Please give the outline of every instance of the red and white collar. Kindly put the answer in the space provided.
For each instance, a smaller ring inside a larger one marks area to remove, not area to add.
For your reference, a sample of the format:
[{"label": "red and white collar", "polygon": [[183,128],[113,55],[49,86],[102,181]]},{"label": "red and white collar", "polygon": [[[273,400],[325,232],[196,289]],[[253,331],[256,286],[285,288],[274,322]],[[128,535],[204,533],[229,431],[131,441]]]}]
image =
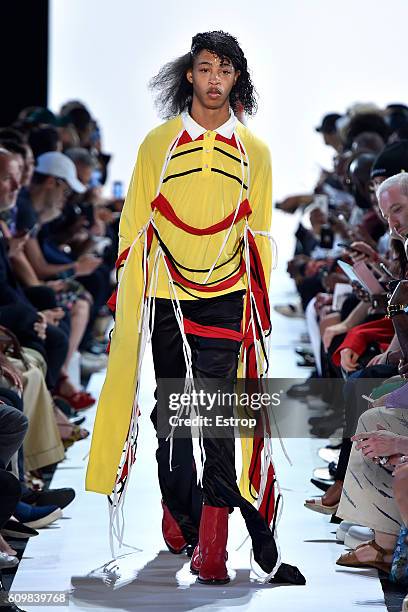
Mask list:
[{"label": "red and white collar", "polygon": [[[196,140],[200,136],[207,132],[208,130],[197,123],[190,115],[186,110],[181,115],[184,127],[187,132],[192,140]],[[224,138],[231,139],[236,127],[237,119],[231,108],[230,108],[230,116],[228,120],[223,124],[214,130],[218,134]]]}]

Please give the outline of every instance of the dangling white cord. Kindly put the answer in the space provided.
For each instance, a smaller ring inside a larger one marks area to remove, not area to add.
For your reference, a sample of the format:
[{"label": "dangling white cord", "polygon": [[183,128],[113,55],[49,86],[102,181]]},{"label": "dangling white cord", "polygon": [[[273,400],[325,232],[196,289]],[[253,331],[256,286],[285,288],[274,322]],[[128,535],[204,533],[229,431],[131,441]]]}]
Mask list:
[{"label": "dangling white cord", "polygon": [[[140,388],[139,382],[143,358],[147,342],[151,340],[151,334],[153,330],[154,319],[152,323],[152,330],[149,326],[150,316],[154,316],[155,302],[158,280],[158,264],[161,251],[159,246],[156,252],[153,267],[153,272],[149,286],[149,296],[146,300],[146,288],[148,283],[147,274],[148,257],[147,246],[147,231],[150,224],[154,226],[154,217],[155,211],[152,211],[149,220],[139,231],[132,243],[125,261],[122,274],[118,280],[117,295],[118,300],[121,287],[121,282],[135,246],[144,234],[143,257],[143,278],[142,301],[138,326],[138,333],[141,335],[137,368],[137,379],[128,436],[125,443],[112,494],[110,503],[108,498],[109,512],[109,539],[112,556],[116,558],[114,538],[118,541],[119,547],[126,546],[141,551],[137,548],[123,543],[125,525],[124,510],[125,497],[129,483],[133,456],[133,444],[137,444],[138,430],[138,401]],[[159,195],[164,177],[174,149],[176,148],[184,131],[184,127],[169,145],[161,171],[156,197]],[[118,478],[119,480],[127,463],[127,477],[122,493],[118,496]],[[183,346],[185,358],[188,362],[188,354]],[[119,510],[121,512],[122,524],[120,524]],[[154,296],[152,300],[152,290],[154,286]],[[180,305],[177,300],[178,308],[181,313]],[[176,317],[180,325],[180,317]]]},{"label": "dangling white cord", "polygon": [[[184,319],[179,300],[176,288],[162,250],[160,249],[163,263],[167,273],[170,297],[172,303],[175,316],[178,323],[182,341],[182,345],[186,368],[186,374],[184,392],[190,394],[195,391],[194,379],[192,365],[192,356],[191,349],[186,336],[184,328]],[[203,441],[202,426],[199,424],[199,449],[196,448],[195,436],[192,436],[193,452],[196,465],[198,483],[202,483],[203,474],[206,455]],[[170,471],[172,471],[172,466],[173,436],[176,425],[173,425],[169,435],[166,440],[170,440],[170,453],[169,457],[170,465]],[[176,424],[183,413],[184,407],[180,406],[176,415]]]},{"label": "dangling white cord", "polygon": [[[133,464],[133,447],[137,444],[138,432],[138,420],[139,416],[138,403],[140,388],[139,382],[143,358],[148,337],[148,331],[146,325],[146,318],[148,314],[145,303],[145,292],[147,284],[147,230],[150,220],[138,233],[129,250],[128,256],[125,261],[124,270],[118,284],[118,295],[120,290],[123,275],[132,255],[134,247],[143,234],[145,238],[144,244],[143,265],[143,283],[142,304],[140,310],[140,317],[138,325],[138,330],[141,336],[140,341],[138,360],[136,371],[136,384],[128,435],[125,443],[112,494],[112,502],[109,506],[109,513],[110,517],[109,526],[109,538],[112,555],[116,558],[114,543],[114,538],[118,541],[119,547],[125,546],[137,550],[141,550],[123,542],[125,525],[124,512],[124,504]],[[127,470],[127,474],[125,483],[120,498],[118,494],[118,484],[126,464]],[[120,522],[120,514],[121,512],[122,520],[122,525]]]},{"label": "dangling white cord", "polygon": [[160,175],[158,187],[156,193],[156,197],[159,195],[163,181],[168,165],[171,160],[173,150],[175,150],[181,137],[185,130],[183,127],[170,144],[167,150],[165,158]]}]

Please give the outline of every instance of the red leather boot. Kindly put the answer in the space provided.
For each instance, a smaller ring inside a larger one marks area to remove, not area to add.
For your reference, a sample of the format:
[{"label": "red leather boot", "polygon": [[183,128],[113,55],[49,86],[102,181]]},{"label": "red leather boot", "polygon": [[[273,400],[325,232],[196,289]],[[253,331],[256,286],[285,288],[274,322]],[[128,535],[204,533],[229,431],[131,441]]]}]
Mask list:
[{"label": "red leather boot", "polygon": [[162,500],[163,515],[162,524],[162,532],[164,540],[170,552],[174,554],[180,554],[186,549],[187,543],[182,533],[178,524]]},{"label": "red leather boot", "polygon": [[199,552],[201,561],[199,569],[198,582],[208,584],[226,584],[230,579],[227,572],[226,563],[227,554],[226,549],[228,534],[228,517],[229,511],[228,507],[215,507],[204,505],[201,517],[199,535]]},{"label": "red leather boot", "polygon": [[199,544],[197,544],[193,552],[190,563],[190,572],[198,576],[201,565],[201,560],[200,553]]}]

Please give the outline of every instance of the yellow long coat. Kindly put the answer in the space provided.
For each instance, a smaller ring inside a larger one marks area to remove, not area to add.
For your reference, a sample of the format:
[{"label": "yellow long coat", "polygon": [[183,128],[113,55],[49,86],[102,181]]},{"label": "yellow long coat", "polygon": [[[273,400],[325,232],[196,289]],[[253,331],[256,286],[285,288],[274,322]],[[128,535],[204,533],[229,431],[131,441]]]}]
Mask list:
[{"label": "yellow long coat", "polygon": [[[117,301],[115,325],[112,337],[106,377],[99,400],[86,478],[86,490],[110,495],[115,483],[118,467],[128,432],[137,382],[140,341],[139,325],[143,300],[144,277],[142,264],[144,253],[145,235],[141,235],[135,244],[135,239],[148,221],[151,214],[151,203],[157,194],[164,160],[170,144],[182,129],[182,120],[180,115],[151,131],[141,145],[120,221],[119,254],[131,247],[121,276]],[[266,232],[270,231],[272,198],[271,193],[271,167],[269,149],[243,125],[239,121],[235,131],[245,148],[250,169],[250,183],[247,195],[252,211],[248,220],[251,230]],[[206,176],[203,171],[203,183],[194,191],[194,202],[189,209],[190,198],[185,201],[179,210],[176,194],[167,194],[178,215],[195,227],[204,227],[218,221],[235,208],[236,187],[231,186],[231,195],[222,187],[222,208],[214,210],[214,194],[220,193],[222,177],[213,173]],[[181,236],[174,231],[168,233],[168,240],[172,242],[170,250],[176,249],[178,261],[190,261],[196,268],[198,249],[204,238],[185,234]],[[269,239],[264,235],[255,235],[268,284],[271,270],[271,251]],[[212,262],[217,255],[224,233],[210,239],[204,250],[206,259],[199,264]],[[159,274],[157,297],[169,297],[167,278],[162,268]],[[231,249],[243,227],[243,220],[234,229],[235,235],[231,237]],[[244,469],[240,487],[247,493],[247,479]],[[246,279],[245,275],[239,284],[228,290],[233,291],[245,286]],[[246,444],[244,463],[249,459],[251,448]],[[153,243],[150,257],[155,256]],[[224,292],[210,294],[219,295]]]}]

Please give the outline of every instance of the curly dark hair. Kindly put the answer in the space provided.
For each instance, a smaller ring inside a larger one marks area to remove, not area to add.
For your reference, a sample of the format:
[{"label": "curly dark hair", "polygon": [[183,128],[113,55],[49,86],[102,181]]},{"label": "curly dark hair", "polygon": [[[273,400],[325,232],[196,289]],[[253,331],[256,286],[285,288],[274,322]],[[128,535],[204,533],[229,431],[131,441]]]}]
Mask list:
[{"label": "curly dark hair", "polygon": [[234,112],[242,107],[245,113],[252,115],[257,111],[256,92],[249,73],[245,56],[236,38],[222,30],[195,34],[192,40],[191,51],[186,54],[163,66],[156,76],[151,79],[149,86],[155,93],[155,103],[160,115],[166,119],[173,117],[185,110],[190,108],[193,94],[193,87],[186,77],[186,72],[193,67],[194,60],[202,50],[208,50],[221,59],[228,59],[240,74],[236,83],[230,93],[230,104]]}]

